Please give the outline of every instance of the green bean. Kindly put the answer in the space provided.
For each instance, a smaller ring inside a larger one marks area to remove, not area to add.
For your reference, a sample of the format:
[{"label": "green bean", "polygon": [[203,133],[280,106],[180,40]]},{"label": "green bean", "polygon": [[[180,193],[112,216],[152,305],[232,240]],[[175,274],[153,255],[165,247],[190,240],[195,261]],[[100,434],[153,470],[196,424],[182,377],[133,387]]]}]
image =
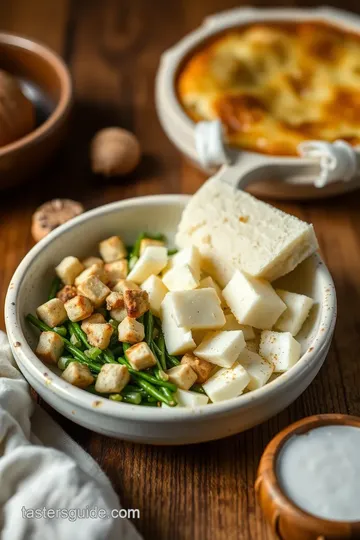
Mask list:
[{"label": "green bean", "polygon": [[91,347],[91,348],[84,351],[84,353],[89,359],[93,360],[97,360],[100,355],[102,354],[102,350],[100,348],[96,347]]},{"label": "green bean", "polygon": [[159,407],[160,405],[159,401],[157,400],[153,400],[155,401],[142,402],[142,406],[153,407]]},{"label": "green bean", "polygon": [[170,399],[166,396],[165,396],[161,390],[159,390],[147,382],[147,380],[139,379],[138,384],[148,392],[148,393],[159,401],[160,401],[171,407],[175,406],[176,402],[172,399]]},{"label": "green bean", "polygon": [[125,402],[134,404],[139,405],[142,401],[142,396],[140,392],[136,391],[127,391],[126,388],[121,392],[122,397]]},{"label": "green bean", "polygon": [[103,351],[103,357],[106,363],[117,363],[114,356],[113,352],[109,349],[107,349]]},{"label": "green bean", "polygon": [[61,356],[58,361],[57,365],[60,370],[63,371],[64,371],[69,364],[70,363],[74,361],[74,358]]},{"label": "green bean", "polygon": [[70,335],[70,340],[71,344],[78,348],[82,350],[83,346],[82,342],[81,342],[71,326],[68,327]]},{"label": "green bean", "polygon": [[123,396],[120,394],[110,394],[108,397],[108,399],[115,401],[122,402],[123,400]]},{"label": "green bean", "polygon": [[177,402],[174,395],[166,388],[163,388],[161,389],[164,395],[170,402],[174,402],[175,405],[177,405]]},{"label": "green bean", "polygon": [[78,338],[86,347],[86,348],[91,349],[92,347],[89,343],[87,339],[87,337],[85,333],[77,322],[73,322],[69,321],[69,327],[72,328],[74,333]]},{"label": "green bean", "polygon": [[67,333],[67,330],[65,326],[57,326],[56,328],[55,326],[53,330],[61,336],[64,337],[66,337]]},{"label": "green bean", "polygon": [[153,338],[154,325],[154,321],[153,316],[150,310],[149,310],[145,313],[144,317],[145,335],[145,340],[148,344],[150,346],[152,342]]},{"label": "green bean", "polygon": [[167,352],[166,356],[167,360],[167,363],[169,363],[171,367],[174,367],[180,364],[180,362],[175,356],[169,355]]},{"label": "green bean", "polygon": [[172,249],[168,249],[168,256],[170,256],[174,255],[179,251],[175,248],[170,248]]},{"label": "green bean", "polygon": [[192,391],[206,395],[206,393],[202,386],[199,384],[195,384],[189,389]]},{"label": "green bean", "polygon": [[139,234],[135,242],[131,256],[139,258],[140,254],[140,248],[141,242],[146,236],[144,232]]},{"label": "green bean", "polygon": [[123,355],[124,351],[123,352],[123,347],[124,346],[120,345],[116,347],[111,351],[114,356],[115,357]]},{"label": "green bean", "polygon": [[132,345],[129,343],[124,342],[122,345],[123,345],[123,351],[125,355],[126,352]]},{"label": "green bean", "polygon": [[158,356],[163,370],[167,369],[166,363],[166,359],[165,344],[164,337],[162,333],[161,332],[158,338],[157,343],[154,342],[155,349],[157,350],[157,354]]},{"label": "green bean", "polygon": [[52,299],[56,298],[56,295],[60,288],[61,282],[60,278],[59,277],[55,277],[52,282],[49,293],[48,298],[48,300],[52,300]]},{"label": "green bean", "polygon": [[140,384],[140,379],[148,382],[155,385],[167,388],[171,391],[176,392],[177,388],[175,384],[164,381],[156,378],[146,373],[139,371],[134,370],[126,359],[122,357],[118,357],[118,362],[122,364],[127,366],[130,374],[131,374],[138,384]]}]

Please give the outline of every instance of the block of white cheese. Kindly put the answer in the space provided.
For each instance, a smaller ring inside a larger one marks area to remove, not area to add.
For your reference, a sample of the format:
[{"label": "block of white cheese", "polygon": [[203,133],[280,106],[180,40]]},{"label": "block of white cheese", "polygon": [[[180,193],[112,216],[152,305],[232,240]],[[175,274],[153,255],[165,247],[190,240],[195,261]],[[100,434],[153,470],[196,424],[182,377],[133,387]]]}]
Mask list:
[{"label": "block of white cheese", "polygon": [[147,246],[138,260],[128,275],[127,279],[136,283],[139,284],[143,283],[151,274],[157,275],[164,269],[167,264],[168,259],[167,254],[167,248],[160,246]]},{"label": "block of white cheese", "polygon": [[245,325],[239,324],[235,316],[231,313],[227,314],[225,314],[225,318],[226,320],[225,324],[222,328],[222,330],[240,330],[242,331],[244,335],[245,341],[253,340],[256,338],[255,333],[252,327],[248,325]]},{"label": "block of white cheese", "polygon": [[154,315],[160,318],[160,312],[161,304],[168,290],[159,277],[155,275],[151,275],[142,283],[141,288],[147,292],[150,304],[150,308]]},{"label": "block of white cheese", "polygon": [[168,293],[165,297],[161,305],[162,330],[164,335],[165,342],[169,355],[177,355],[184,354],[195,349],[196,345],[193,339],[191,330],[184,328],[178,326],[174,318],[174,305],[171,296],[172,293]]},{"label": "block of white cheese", "polygon": [[278,295],[286,305],[286,309],[277,321],[274,327],[277,330],[285,332],[290,332],[294,337],[298,334],[309,314],[314,302],[311,298],[304,295],[277,289],[276,292]]},{"label": "block of white cheese", "polygon": [[191,268],[196,280],[200,281],[200,267],[201,259],[199,251],[197,247],[192,245],[181,250],[172,257],[170,265],[171,267],[188,265]]},{"label": "block of white cheese", "polygon": [[203,340],[200,344],[194,351],[194,355],[202,359],[219,366],[230,368],[235,362],[246,345],[243,333],[241,330],[233,330],[231,331],[226,331],[210,332],[206,334]]},{"label": "block of white cheese", "polygon": [[315,234],[312,226],[255,198],[249,194],[220,181],[215,177],[206,182],[190,200],[183,213],[176,237],[176,244],[182,248],[193,245],[198,246],[202,259],[202,269],[208,273],[223,287],[229,282],[235,270],[241,270],[255,277],[259,277],[272,281],[288,273],[316,250],[318,246]]},{"label": "block of white cheese", "polygon": [[220,300],[222,306],[226,305],[222,295],[222,293],[221,289],[211,276],[208,276],[203,279],[200,282],[198,286],[200,288],[214,288]]},{"label": "block of white cheese", "polygon": [[259,354],[274,365],[274,372],[284,372],[290,369],[299,360],[301,352],[301,347],[299,342],[297,342],[289,332],[262,331],[261,336]]},{"label": "block of white cheese", "polygon": [[199,284],[199,282],[191,267],[187,264],[181,266],[176,265],[170,268],[163,276],[163,282],[169,291],[182,290],[191,290],[197,288]]},{"label": "block of white cheese", "polygon": [[167,297],[170,296],[174,307],[174,320],[178,326],[190,329],[220,329],[225,323],[225,317],[220,305],[220,301],[214,289],[212,288],[178,291],[168,293]]},{"label": "block of white cheese", "polygon": [[239,323],[252,326],[259,329],[271,329],[281,314],[285,311],[286,307],[285,303],[281,300],[269,282],[262,279],[254,278],[237,270],[222,293],[227,304]]},{"label": "block of white cheese", "polygon": [[274,370],[273,364],[263,358],[258,354],[249,350],[248,348],[245,348],[240,354],[238,358],[238,363],[242,365],[246,370],[250,377],[250,381],[248,385],[248,390],[254,390],[260,388],[266,384]]},{"label": "block of white cheese", "polygon": [[230,369],[223,368],[218,371],[203,384],[203,388],[213,403],[216,402],[222,401],[236,397],[242,394],[243,391],[250,382],[250,377],[244,367],[238,364]]},{"label": "block of white cheese", "polygon": [[[209,402],[209,398],[207,395],[189,390],[189,391],[178,389],[174,395],[175,399],[179,407],[186,407],[195,408],[199,406],[205,405]],[[167,405],[163,403],[163,406],[167,407]]]}]

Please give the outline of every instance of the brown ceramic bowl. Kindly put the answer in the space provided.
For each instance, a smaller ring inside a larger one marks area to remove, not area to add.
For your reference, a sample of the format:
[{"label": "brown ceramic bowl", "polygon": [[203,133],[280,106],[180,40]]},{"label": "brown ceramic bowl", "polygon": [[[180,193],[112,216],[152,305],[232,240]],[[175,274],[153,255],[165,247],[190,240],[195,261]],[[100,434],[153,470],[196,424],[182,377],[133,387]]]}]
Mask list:
[{"label": "brown ceramic bowl", "polygon": [[32,40],[15,35],[0,32],[0,68],[15,76],[19,81],[24,93],[33,104],[36,112],[36,126],[34,130],[25,136],[7,145],[0,147],[0,188],[9,187],[17,184],[34,175],[45,163],[59,146],[65,135],[67,123],[72,102],[72,86],[70,74],[62,59],[48,48]]}]

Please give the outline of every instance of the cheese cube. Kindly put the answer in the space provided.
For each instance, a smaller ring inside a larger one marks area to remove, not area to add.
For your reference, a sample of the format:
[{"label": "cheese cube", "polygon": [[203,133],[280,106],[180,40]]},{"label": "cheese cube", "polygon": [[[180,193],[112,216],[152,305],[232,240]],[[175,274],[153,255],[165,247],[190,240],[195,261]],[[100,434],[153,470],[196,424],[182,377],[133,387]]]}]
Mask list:
[{"label": "cheese cube", "polygon": [[98,277],[101,281],[105,283],[107,280],[107,278],[104,271],[104,267],[100,265],[96,264],[95,264],[90,267],[87,268],[82,272],[75,278],[75,286],[78,287],[81,283],[85,281],[90,277],[94,276]]},{"label": "cheese cube", "polygon": [[169,381],[174,384],[179,388],[183,390],[188,390],[195,383],[197,378],[197,374],[193,370],[188,364],[179,365],[174,367],[170,369],[166,372],[169,377]]},{"label": "cheese cube", "polygon": [[67,318],[67,314],[63,302],[57,298],[55,298],[50,300],[38,307],[36,311],[38,316],[44,323],[53,328],[53,327],[61,325]]},{"label": "cheese cube", "polygon": [[189,407],[194,408],[200,406],[205,405],[210,401],[207,395],[192,391],[187,391],[180,389],[178,389],[174,396],[179,406],[184,407]]},{"label": "cheese cube", "polygon": [[72,256],[67,256],[69,257],[64,258],[60,263],[55,269],[57,275],[65,285],[73,285],[77,276],[84,270],[84,266],[77,258]]},{"label": "cheese cube", "polygon": [[128,273],[128,263],[127,259],[123,259],[105,264],[104,269],[106,273],[108,280],[111,284],[116,285],[120,279],[125,279]]},{"label": "cheese cube", "polygon": [[115,292],[120,292],[124,295],[125,290],[129,289],[130,290],[139,290],[140,288],[137,284],[132,281],[125,279],[120,279],[112,289]]},{"label": "cheese cube", "polygon": [[308,316],[311,309],[314,303],[312,299],[304,295],[294,293],[278,289],[275,291],[286,305],[286,309],[282,314],[275,324],[274,329],[285,332],[290,332],[294,337],[298,334]]},{"label": "cheese cube", "polygon": [[189,291],[176,291],[168,293],[171,296],[174,307],[174,317],[175,321],[178,326],[190,329],[217,329],[222,327],[225,323],[225,317],[220,305],[218,296],[213,288],[197,289]]},{"label": "cheese cube", "polygon": [[161,305],[162,325],[162,329],[164,336],[166,346],[169,354],[172,355],[178,355],[183,354],[194,349],[196,345],[192,337],[192,332],[187,329],[179,327],[176,323],[174,317],[174,307],[170,292],[165,297]]},{"label": "cheese cube", "polygon": [[124,305],[126,309],[128,316],[134,318],[138,318],[142,315],[147,311],[148,311],[150,306],[148,297],[148,293],[144,290],[134,290],[128,289],[124,291]]},{"label": "cheese cube", "polygon": [[248,325],[245,325],[239,324],[235,316],[231,313],[227,314],[225,314],[225,318],[226,320],[225,324],[222,328],[222,330],[240,330],[243,332],[245,340],[246,341],[255,339],[255,333],[252,327]]},{"label": "cheese cube", "polygon": [[57,293],[56,297],[64,303],[77,295],[77,291],[76,287],[68,285],[66,285]]},{"label": "cheese cube", "polygon": [[93,384],[94,378],[87,366],[75,361],[70,363],[62,373],[61,377],[71,384],[80,388],[84,389]]},{"label": "cheese cube", "polygon": [[117,393],[121,392],[124,388],[130,381],[130,375],[128,370],[126,366],[118,364],[104,364],[101,369],[100,373],[98,374],[95,386],[95,390],[100,393]]},{"label": "cheese cube", "polygon": [[226,304],[222,295],[222,293],[221,289],[217,283],[216,283],[212,277],[208,276],[200,281],[199,286],[199,288],[214,288],[219,298],[221,305],[224,307]]},{"label": "cheese cube", "polygon": [[196,382],[200,384],[204,383],[210,376],[214,369],[214,365],[203,359],[197,357],[190,353],[186,353],[181,360],[181,365],[189,365],[196,374],[197,376]]},{"label": "cheese cube", "polygon": [[164,298],[168,291],[161,279],[158,276],[152,275],[145,280],[141,286],[141,289],[147,292],[151,311],[155,316],[160,317],[161,308],[161,304]]},{"label": "cheese cube", "polygon": [[301,351],[301,346],[293,337],[289,332],[262,331],[259,350],[260,355],[274,365],[274,371],[277,373],[286,371],[296,364],[300,357]]},{"label": "cheese cube", "polygon": [[190,290],[197,288],[199,284],[192,269],[189,265],[184,265],[182,266],[174,266],[163,275],[163,282],[169,291],[173,291]]},{"label": "cheese cube", "polygon": [[78,288],[78,292],[89,299],[93,303],[95,307],[101,306],[111,291],[106,285],[101,282],[99,278],[95,276],[91,276],[84,281],[79,284]]},{"label": "cheese cube", "polygon": [[118,325],[118,338],[120,342],[122,342],[134,344],[143,341],[145,336],[144,325],[133,318],[127,317]]},{"label": "cheese cube", "polygon": [[76,322],[87,318],[91,315],[93,311],[93,307],[91,301],[86,297],[81,295],[77,295],[77,296],[66,302],[64,305],[68,318],[73,322]]},{"label": "cheese cube", "polygon": [[149,238],[143,238],[140,243],[140,250],[139,252],[140,256],[144,253],[145,249],[150,246],[156,246],[161,247],[165,245],[163,241]]},{"label": "cheese cube", "polygon": [[102,350],[104,350],[109,346],[110,340],[114,330],[112,326],[108,323],[96,323],[94,324],[89,324],[87,327],[87,337],[88,341],[93,347],[97,347]]},{"label": "cheese cube", "polygon": [[180,266],[184,266],[186,265],[190,267],[196,280],[199,281],[200,279],[200,264],[201,260],[200,255],[198,248],[194,246],[190,246],[185,248],[181,250],[172,257],[171,262],[171,267]]},{"label": "cheese cube", "polygon": [[233,368],[229,369],[223,368],[216,372],[208,381],[203,384],[203,388],[212,402],[218,402],[234,398],[242,394],[243,390],[246,388],[250,381],[250,377],[244,367],[237,363]]},{"label": "cheese cube", "polygon": [[154,355],[146,342],[140,342],[127,349],[126,356],[132,368],[138,371],[152,367],[156,365],[156,360]]},{"label": "cheese cube", "polygon": [[110,311],[110,317],[116,321],[118,322],[122,322],[127,316],[127,311],[124,307],[123,309],[119,308],[121,309],[114,309]]},{"label": "cheese cube", "polygon": [[124,306],[125,307],[123,294],[118,292],[112,292],[107,296],[106,301],[106,309],[110,311],[110,310],[115,309],[124,309]]},{"label": "cheese cube", "polygon": [[271,329],[274,324],[286,308],[285,304],[278,296],[272,287],[267,281],[254,278],[246,275],[239,271],[236,271],[228,284],[223,291],[223,295],[226,302],[240,324],[250,325],[260,329]]},{"label": "cheese cube", "polygon": [[227,331],[209,332],[199,346],[194,350],[194,355],[218,366],[230,368],[235,362],[246,345],[243,332],[239,330],[232,331]]},{"label": "cheese cube", "polygon": [[64,347],[64,343],[60,336],[54,332],[46,331],[48,332],[42,332],[40,335],[39,341],[35,352],[40,359],[45,362],[51,364],[56,364],[60,357],[63,351]]},{"label": "cheese cube", "polygon": [[113,236],[99,243],[99,251],[102,258],[106,263],[110,263],[117,260],[125,258],[127,255],[127,251],[125,246],[119,236]]},{"label": "cheese cube", "polygon": [[238,363],[242,365],[246,370],[250,377],[250,381],[247,387],[249,391],[250,390],[254,390],[260,388],[266,384],[272,374],[274,370],[273,364],[269,362],[256,353],[249,350],[246,347],[240,354],[238,359]]},{"label": "cheese cube", "polygon": [[128,275],[128,279],[133,281],[138,284],[142,283],[152,274],[156,275],[160,273],[162,269],[166,266],[168,258],[167,257],[167,250],[165,247],[155,246],[149,246],[144,251]]},{"label": "cheese cube", "polygon": [[101,313],[94,313],[89,317],[83,320],[81,325],[81,329],[86,333],[87,333],[89,324],[105,324],[106,322],[105,318],[104,317]]},{"label": "cheese cube", "polygon": [[104,266],[104,262],[101,258],[92,256],[90,256],[83,260],[82,263],[85,268],[88,268],[96,264],[102,267]]}]

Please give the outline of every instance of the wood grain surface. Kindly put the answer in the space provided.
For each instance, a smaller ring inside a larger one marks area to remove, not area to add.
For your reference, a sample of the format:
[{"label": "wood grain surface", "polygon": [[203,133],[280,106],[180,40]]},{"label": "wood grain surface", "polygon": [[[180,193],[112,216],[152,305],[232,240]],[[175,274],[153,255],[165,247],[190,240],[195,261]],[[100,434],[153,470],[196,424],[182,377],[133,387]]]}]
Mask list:
[{"label": "wood grain surface", "polygon": [[[13,0],[0,3],[1,29],[26,34],[50,45],[66,59],[74,78],[76,101],[69,137],[59,154],[41,175],[33,178],[23,187],[0,194],[0,291],[2,304],[13,272],[31,246],[30,219],[35,208],[49,198],[64,196],[81,200],[88,208],[132,196],[161,193],[194,193],[206,177],[185,161],[167,139],[158,122],[154,105],[154,78],[162,52],[187,32],[197,27],[205,15],[242,4],[231,0],[58,0]],[[261,453],[271,438],[289,423],[308,415],[329,412],[360,414],[360,203],[359,192],[331,200],[302,203],[278,203],[279,207],[314,223],[322,252],[336,283],[339,307],[338,320],[334,341],[326,363],[311,386],[295,403],[273,419],[250,431],[221,441],[186,447],[154,447],[125,443],[95,434],[52,413],[65,428],[98,462],[109,476],[125,507],[140,509],[141,519],[135,524],[147,539],[172,540],[204,540],[267,539],[271,537],[255,499],[253,485]],[[88,157],[89,141],[96,129],[110,124],[117,124],[135,131],[141,142],[145,156],[138,170],[124,181],[104,181],[91,176]],[[330,4],[360,12],[358,0],[340,0]],[[297,2],[282,0],[277,5],[314,5],[309,1]],[[254,5],[273,5],[269,0],[261,0]],[[0,313],[0,327],[5,327]]]}]

